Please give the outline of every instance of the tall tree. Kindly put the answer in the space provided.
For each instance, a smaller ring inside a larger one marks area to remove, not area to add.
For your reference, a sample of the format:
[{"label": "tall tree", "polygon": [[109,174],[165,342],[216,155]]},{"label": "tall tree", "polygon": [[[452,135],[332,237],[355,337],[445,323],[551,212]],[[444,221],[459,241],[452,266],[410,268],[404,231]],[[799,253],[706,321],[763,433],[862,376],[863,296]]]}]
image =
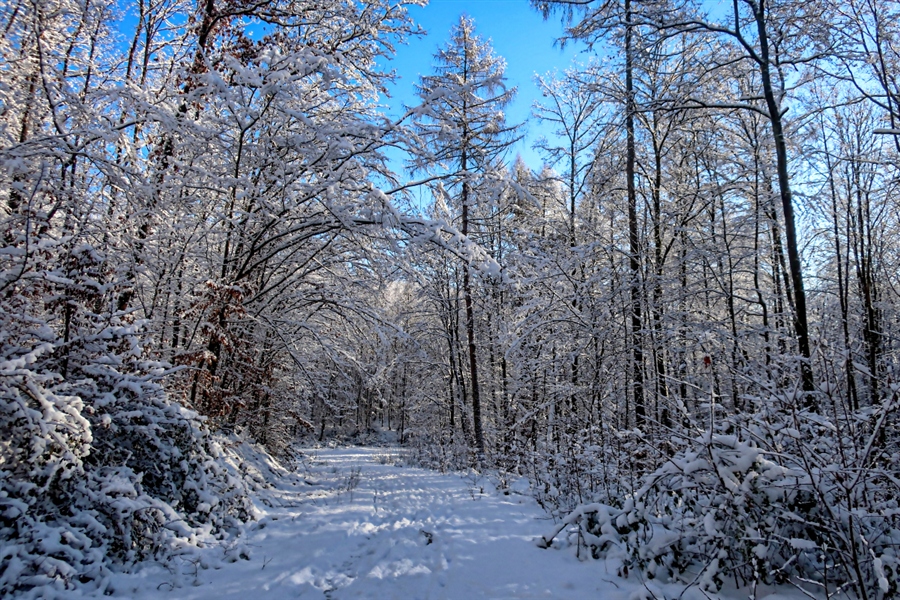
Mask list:
[{"label": "tall tree", "polygon": [[792,191],[785,116],[788,91],[787,70],[796,70],[829,56],[830,50],[823,19],[824,5],[796,1],[741,0],[733,2],[726,20],[722,22],[710,15],[707,8],[696,4],[669,15],[658,13],[648,18],[663,32],[700,33],[718,38],[727,43],[721,45],[722,57],[709,63],[710,73],[727,73],[724,68],[732,70],[735,64],[743,64],[758,75],[760,90],[750,98],[742,97],[733,101],[703,98],[702,94],[689,100],[686,105],[712,109],[740,109],[756,111],[769,121],[774,147],[776,172],[787,246],[789,272],[794,301],[794,332],[800,357],[800,377],[807,404],[813,402],[808,393],[814,390],[807,303]]},{"label": "tall tree", "polygon": [[[460,231],[464,237],[472,234],[472,210],[480,194],[486,194],[492,178],[496,160],[513,142],[515,127],[506,124],[503,109],[512,99],[516,90],[505,87],[505,61],[495,55],[489,42],[475,34],[475,22],[464,14],[451,31],[449,43],[435,54],[435,74],[421,77],[417,92],[425,107],[416,123],[423,143],[422,151],[414,162],[414,167],[425,170],[441,169],[448,188],[453,190],[451,199],[459,211]],[[479,458],[483,457],[485,449],[479,379],[479,369],[473,296],[472,264],[463,270],[463,295],[475,442]]]},{"label": "tall tree", "polygon": [[640,13],[636,11],[633,0],[606,0],[599,2],[588,0],[534,0],[533,4],[547,16],[554,10],[561,10],[567,26],[567,37],[583,40],[592,45],[602,42],[606,36],[621,36],[622,42],[621,52],[624,87],[622,96],[625,136],[625,178],[628,219],[628,251],[630,275],[630,337],[632,368],[631,383],[635,420],[639,426],[643,424],[647,415],[644,386],[643,318],[643,286],[641,274],[641,244],[639,228],[636,185],[637,171],[635,129],[636,106],[634,77],[636,66],[636,48],[639,38]]},{"label": "tall tree", "polygon": [[[566,203],[568,210],[568,231],[570,255],[567,270],[573,288],[571,302],[573,313],[580,309],[586,291],[584,287],[584,265],[578,249],[580,243],[577,219],[578,210],[588,190],[595,161],[593,155],[602,137],[609,132],[604,126],[607,115],[603,105],[604,97],[591,78],[593,71],[588,69],[585,77],[575,69],[569,69],[561,76],[535,77],[544,100],[536,103],[533,108],[534,115],[552,128],[552,132],[559,142],[545,138],[538,141],[537,146],[545,155],[550,166],[562,168],[559,178],[566,191]],[[579,379],[579,351],[571,352],[571,377],[570,410],[574,410]]]}]

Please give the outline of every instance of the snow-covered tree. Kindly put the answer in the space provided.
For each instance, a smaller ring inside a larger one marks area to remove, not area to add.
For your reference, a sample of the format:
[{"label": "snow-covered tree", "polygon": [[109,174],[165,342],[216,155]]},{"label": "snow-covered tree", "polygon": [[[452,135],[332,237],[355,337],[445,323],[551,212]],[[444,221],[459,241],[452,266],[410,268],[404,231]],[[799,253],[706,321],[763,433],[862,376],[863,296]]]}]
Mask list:
[{"label": "snow-covered tree", "polygon": [[[443,185],[436,190],[439,196],[446,195],[446,204],[453,208],[462,235],[479,239],[473,224],[475,211],[487,205],[499,184],[497,161],[514,139],[515,127],[507,125],[503,110],[513,97],[515,90],[506,88],[504,75],[505,65],[502,59],[494,55],[491,45],[476,34],[474,20],[462,15],[458,24],[452,28],[449,43],[435,55],[435,74],[422,77],[417,90],[424,107],[416,124],[422,147],[412,164],[413,168],[430,171],[441,176]],[[479,360],[472,265],[462,269],[462,298],[464,303],[469,385],[472,406],[474,441],[479,458],[485,453]]]}]

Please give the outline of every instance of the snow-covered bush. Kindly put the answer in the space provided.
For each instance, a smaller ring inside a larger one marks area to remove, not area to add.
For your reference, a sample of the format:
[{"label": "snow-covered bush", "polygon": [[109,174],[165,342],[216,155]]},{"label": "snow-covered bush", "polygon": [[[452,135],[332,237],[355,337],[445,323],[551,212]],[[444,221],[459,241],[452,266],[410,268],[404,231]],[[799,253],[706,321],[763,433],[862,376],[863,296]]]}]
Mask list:
[{"label": "snow-covered bush", "polygon": [[451,471],[461,471],[472,467],[476,462],[474,453],[464,439],[461,433],[445,431],[432,432],[423,427],[417,427],[410,430],[405,441],[411,452],[408,458],[411,464],[444,472]]},{"label": "snow-covered bush", "polygon": [[897,404],[897,392],[880,405],[838,419],[837,413],[831,418],[798,407],[796,399],[766,398],[754,414],[730,417],[696,438],[679,440],[680,450],[643,479],[640,489],[620,501],[581,505],[564,518],[555,531],[544,539],[544,546],[566,528],[596,556],[614,553],[623,558],[623,575],[637,568],[646,578],[677,578],[708,590],[718,589],[728,577],[738,585],[791,582],[817,586],[827,593],[849,588],[861,598],[883,597],[898,591],[898,550],[900,546],[900,481],[892,474],[900,457],[884,434]]},{"label": "snow-covered bush", "polygon": [[47,598],[80,584],[103,589],[110,566],[174,553],[185,547],[212,542],[251,514],[243,483],[224,468],[217,446],[198,415],[169,400],[159,383],[166,367],[145,360],[140,343],[141,326],[113,308],[121,290],[103,255],[87,245],[54,244],[48,240],[29,273],[15,259],[7,261],[1,275],[7,292],[0,308],[0,596],[16,592]]},{"label": "snow-covered bush", "polygon": [[563,518],[580,505],[597,498],[621,498],[634,491],[639,482],[642,439],[633,431],[615,432],[605,425],[581,432],[567,435],[557,444],[540,444],[536,450],[525,449],[527,466],[519,474],[527,476],[532,481],[532,493],[538,503],[555,518]]}]

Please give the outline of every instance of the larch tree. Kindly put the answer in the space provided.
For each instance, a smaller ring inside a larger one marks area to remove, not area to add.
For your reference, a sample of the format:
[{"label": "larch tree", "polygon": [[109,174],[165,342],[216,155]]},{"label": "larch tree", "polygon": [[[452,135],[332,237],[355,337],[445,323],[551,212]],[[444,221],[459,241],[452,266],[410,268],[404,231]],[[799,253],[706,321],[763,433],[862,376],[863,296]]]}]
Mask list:
[{"label": "larch tree", "polygon": [[[559,141],[550,141],[546,138],[539,140],[536,146],[545,154],[549,165],[560,168],[562,172],[558,177],[565,188],[567,199],[570,259],[569,276],[574,289],[570,299],[573,312],[579,311],[586,292],[584,288],[584,261],[579,257],[578,210],[587,193],[595,161],[593,155],[608,129],[603,126],[606,115],[603,96],[595,82],[591,80],[591,70],[587,70],[588,77],[582,77],[579,71],[570,68],[564,74],[535,78],[544,100],[534,103],[533,112],[538,119],[552,128],[552,133]],[[574,410],[579,382],[579,351],[573,351],[571,361],[571,382],[570,409]]]},{"label": "larch tree", "polygon": [[[505,62],[494,54],[490,43],[475,34],[475,22],[464,14],[451,31],[449,43],[435,54],[434,74],[422,77],[417,90],[424,106],[416,123],[423,147],[413,163],[414,168],[425,170],[439,170],[450,196],[450,203],[458,212],[460,233],[464,236],[473,235],[473,206],[496,178],[496,160],[513,142],[516,127],[507,125],[503,109],[513,98],[515,90],[505,87]],[[463,270],[463,297],[474,436],[479,461],[485,452],[474,300],[472,265]]]}]

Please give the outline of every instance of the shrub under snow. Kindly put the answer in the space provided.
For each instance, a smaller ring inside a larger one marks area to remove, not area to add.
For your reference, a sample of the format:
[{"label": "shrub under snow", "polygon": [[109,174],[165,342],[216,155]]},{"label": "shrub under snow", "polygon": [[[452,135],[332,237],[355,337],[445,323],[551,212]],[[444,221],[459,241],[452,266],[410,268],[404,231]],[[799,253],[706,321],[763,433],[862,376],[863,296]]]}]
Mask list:
[{"label": "shrub under snow", "polygon": [[878,598],[897,593],[900,576],[900,481],[895,475],[900,455],[883,434],[899,402],[896,391],[882,405],[839,418],[836,413],[832,418],[797,408],[796,403],[770,398],[755,415],[732,417],[716,426],[715,431],[679,441],[680,450],[645,477],[636,493],[619,501],[583,505],[573,510],[542,543],[545,547],[564,529],[596,557],[614,555],[622,558],[622,575],[636,569],[646,578],[678,579],[706,590],[717,590],[729,577],[738,585],[781,583],[814,586],[829,594],[840,590],[850,591],[860,598]]},{"label": "shrub under snow", "polygon": [[195,414],[167,400],[151,375],[122,374],[114,365],[105,365],[96,379],[83,381],[95,394],[73,395],[73,385],[52,374],[44,374],[34,369],[53,349],[44,344],[0,365],[0,540],[0,595],[32,589],[42,597],[87,581],[101,587],[111,562],[128,563],[214,540],[214,533],[225,530],[250,516],[242,482],[228,473],[217,460],[220,451]]},{"label": "shrub under snow", "polygon": [[[243,482],[225,469],[220,450],[198,415],[169,400],[159,383],[164,367],[144,360],[139,343],[139,327],[110,309],[116,286],[100,284],[95,276],[104,262],[87,248],[70,253],[76,266],[67,273],[48,271],[12,281],[17,294],[6,296],[0,311],[0,597],[13,593],[46,598],[79,585],[105,590],[110,567],[153,557],[171,556],[185,548],[215,542],[251,513]],[[46,307],[53,311],[55,302],[66,318],[61,329],[51,320],[38,318]]]}]

